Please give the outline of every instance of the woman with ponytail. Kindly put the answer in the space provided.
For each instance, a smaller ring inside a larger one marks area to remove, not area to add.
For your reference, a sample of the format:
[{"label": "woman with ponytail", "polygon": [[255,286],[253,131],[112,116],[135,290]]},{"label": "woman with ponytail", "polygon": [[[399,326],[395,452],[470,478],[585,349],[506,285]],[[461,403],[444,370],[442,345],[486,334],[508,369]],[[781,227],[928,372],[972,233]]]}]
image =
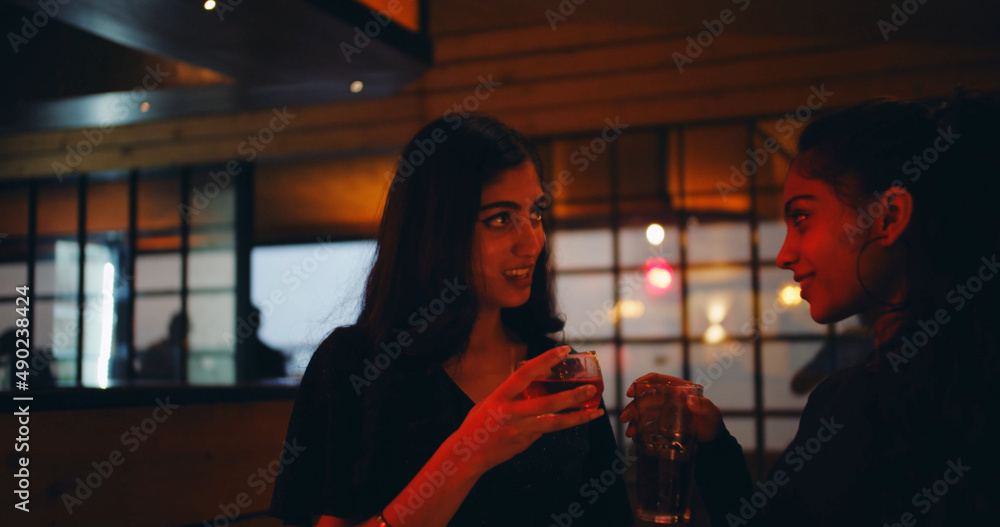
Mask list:
[{"label": "woman with ponytail", "polygon": [[[945,99],[916,102],[878,98],[811,122],[799,138],[799,153],[785,180],[784,206],[787,234],[777,259],[779,266],[792,272],[817,323],[833,323],[859,313],[872,322],[876,345],[864,364],[834,373],[811,392],[795,438],[762,481],[751,482],[738,442],[725,430],[720,410],[705,397],[692,401],[701,443],[696,460],[696,478],[715,525],[823,526],[978,525],[996,522],[997,448],[992,445],[998,428],[1000,316],[1000,101],[996,94],[959,92]],[[628,422],[636,412],[630,405],[620,418]]]}]

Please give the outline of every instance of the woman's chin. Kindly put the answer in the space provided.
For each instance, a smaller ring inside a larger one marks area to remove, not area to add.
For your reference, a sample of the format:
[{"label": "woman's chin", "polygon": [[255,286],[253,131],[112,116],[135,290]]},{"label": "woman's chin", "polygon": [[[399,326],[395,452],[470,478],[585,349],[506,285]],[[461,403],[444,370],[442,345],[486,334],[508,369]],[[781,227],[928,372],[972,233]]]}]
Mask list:
[{"label": "woman's chin", "polygon": [[822,304],[810,302],[810,317],[816,322],[820,324],[829,324],[841,321],[854,314],[848,310],[837,310]]}]

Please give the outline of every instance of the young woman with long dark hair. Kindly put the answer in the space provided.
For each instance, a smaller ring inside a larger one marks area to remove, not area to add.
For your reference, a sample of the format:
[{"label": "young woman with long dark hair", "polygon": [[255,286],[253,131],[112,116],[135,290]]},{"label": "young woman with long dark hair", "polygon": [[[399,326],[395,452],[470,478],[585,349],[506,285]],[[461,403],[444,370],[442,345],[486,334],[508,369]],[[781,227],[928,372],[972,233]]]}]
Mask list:
[{"label": "young woman with long dark hair", "polygon": [[[543,218],[551,198],[542,191],[542,166],[535,150],[520,134],[492,118],[476,114],[460,121],[439,119],[420,130],[403,151],[387,197],[378,234],[375,261],[367,281],[361,313],[356,324],[336,329],[317,349],[303,377],[288,428],[286,449],[297,451],[284,457],[269,512],[289,523],[331,526],[551,525],[558,518],[571,518],[574,525],[613,527],[634,524],[621,476],[610,485],[600,477],[622,463],[604,407],[558,414],[595,394],[590,386],[524,401],[519,396],[531,381],[542,377],[571,350],[545,336],[564,327],[556,315]],[[517,360],[528,362],[514,371]]]},{"label": "young woman with long dark hair", "polygon": [[[784,207],[787,235],[776,262],[793,273],[815,321],[829,324],[859,313],[872,322],[876,346],[864,364],[834,373],[813,390],[804,409],[795,438],[764,479],[752,484],[737,441],[724,429],[720,410],[706,398],[691,399],[701,444],[696,457],[696,478],[715,525],[877,525],[978,525],[996,522],[997,448],[991,444],[997,430],[1000,329],[1000,215],[997,204],[1000,193],[1000,103],[997,96],[959,92],[953,97],[920,103],[879,98],[811,122],[799,138],[799,153],[784,183]],[[620,417],[625,422],[636,417],[631,404]]]}]

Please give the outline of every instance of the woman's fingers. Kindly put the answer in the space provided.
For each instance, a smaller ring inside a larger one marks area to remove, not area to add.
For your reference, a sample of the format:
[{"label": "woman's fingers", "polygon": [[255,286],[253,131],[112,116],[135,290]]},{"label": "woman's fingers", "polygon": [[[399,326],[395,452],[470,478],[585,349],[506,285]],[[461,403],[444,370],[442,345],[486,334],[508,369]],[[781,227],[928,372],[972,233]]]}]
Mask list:
[{"label": "woman's fingers", "polygon": [[604,409],[595,408],[563,414],[556,414],[540,415],[529,423],[525,424],[526,428],[539,432],[544,433],[552,432],[585,424],[604,415]]},{"label": "woman's fingers", "polygon": [[597,387],[591,384],[587,384],[576,388],[541,397],[514,402],[515,412],[528,416],[533,416],[556,413],[579,404],[597,395]]},{"label": "woman's fingers", "polygon": [[549,350],[528,361],[520,368],[515,371],[498,389],[506,399],[513,399],[523,392],[532,381],[545,376],[550,372],[551,368],[563,360],[569,353],[571,349],[569,346],[561,346]]}]

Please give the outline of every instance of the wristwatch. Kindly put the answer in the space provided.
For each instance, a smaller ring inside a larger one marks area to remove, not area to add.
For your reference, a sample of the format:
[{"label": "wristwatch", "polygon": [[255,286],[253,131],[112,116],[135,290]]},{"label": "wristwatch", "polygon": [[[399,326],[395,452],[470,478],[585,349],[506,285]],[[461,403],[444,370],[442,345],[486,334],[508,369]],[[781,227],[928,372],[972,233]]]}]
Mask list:
[{"label": "wristwatch", "polygon": [[375,517],[377,527],[391,527],[385,520],[381,513],[377,513]]}]

